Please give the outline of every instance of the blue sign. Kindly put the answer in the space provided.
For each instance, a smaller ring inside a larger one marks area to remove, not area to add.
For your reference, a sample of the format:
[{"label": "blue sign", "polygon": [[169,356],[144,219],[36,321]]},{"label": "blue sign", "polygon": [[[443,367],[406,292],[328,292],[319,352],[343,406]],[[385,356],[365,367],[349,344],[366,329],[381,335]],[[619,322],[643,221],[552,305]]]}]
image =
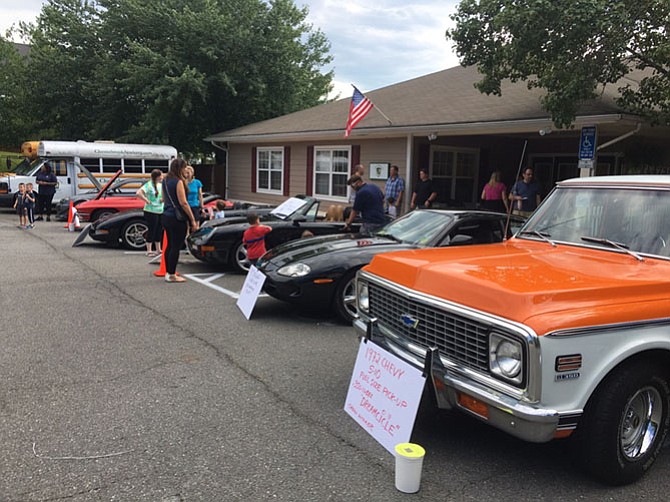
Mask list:
[{"label": "blue sign", "polygon": [[579,160],[592,160],[595,158],[596,148],[597,130],[595,126],[589,126],[587,127],[583,127],[581,131],[579,151]]}]

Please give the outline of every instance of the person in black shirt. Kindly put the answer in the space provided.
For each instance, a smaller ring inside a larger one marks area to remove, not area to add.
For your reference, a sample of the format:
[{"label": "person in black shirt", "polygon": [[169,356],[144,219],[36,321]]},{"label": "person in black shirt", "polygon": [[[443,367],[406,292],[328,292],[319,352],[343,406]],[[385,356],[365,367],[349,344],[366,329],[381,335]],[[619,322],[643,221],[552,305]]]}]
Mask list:
[{"label": "person in black shirt", "polygon": [[413,210],[417,208],[430,208],[438,195],[433,182],[429,177],[427,169],[421,168],[419,172],[420,180],[415,187],[412,196],[410,207]]},{"label": "person in black shirt", "polygon": [[38,185],[37,206],[37,216],[36,221],[40,221],[43,220],[42,215],[46,213],[46,221],[50,221],[50,217],[52,208],[52,201],[55,194],[58,181],[56,175],[52,173],[51,165],[47,162],[41,168],[36,177],[36,184]]}]

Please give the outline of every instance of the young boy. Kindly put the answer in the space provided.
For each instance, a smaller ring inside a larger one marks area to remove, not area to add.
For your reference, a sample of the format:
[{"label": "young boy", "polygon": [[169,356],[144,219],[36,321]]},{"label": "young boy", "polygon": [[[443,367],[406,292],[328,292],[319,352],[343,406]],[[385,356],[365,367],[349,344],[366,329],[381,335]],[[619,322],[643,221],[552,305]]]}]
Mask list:
[{"label": "young boy", "polygon": [[248,213],[247,220],[250,226],[243,234],[243,243],[247,250],[247,258],[252,265],[255,265],[259,258],[266,252],[265,241],[265,235],[272,231],[271,227],[259,224],[259,216],[255,213]]},{"label": "young boy", "polygon": [[24,199],[24,205],[27,221],[27,228],[31,229],[34,228],[34,211],[36,198],[36,194],[33,190],[33,183],[26,183],[26,189]]},{"label": "young boy", "polygon": [[26,221],[24,201],[25,197],[25,189],[26,187],[24,183],[19,183],[18,188],[18,192],[14,194],[13,208],[19,216],[19,224],[18,228],[22,229],[26,229]]},{"label": "young boy", "polygon": [[225,212],[226,204],[224,200],[220,199],[216,201],[216,208],[217,210],[214,215],[214,219],[221,219],[225,218]]}]

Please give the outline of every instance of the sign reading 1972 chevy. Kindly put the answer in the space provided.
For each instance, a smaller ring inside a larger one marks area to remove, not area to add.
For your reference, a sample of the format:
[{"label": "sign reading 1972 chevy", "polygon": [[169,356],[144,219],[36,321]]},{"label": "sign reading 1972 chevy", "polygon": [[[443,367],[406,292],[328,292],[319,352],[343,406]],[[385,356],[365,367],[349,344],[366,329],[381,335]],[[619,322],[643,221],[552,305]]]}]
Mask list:
[{"label": "sign reading 1972 chevy", "polygon": [[413,365],[426,369],[439,407],[460,410],[526,441],[541,442],[570,436],[584,469],[601,481],[612,484],[626,484],[641,478],[654,462],[668,433],[670,416],[670,176],[586,177],[561,182],[514,237],[504,243],[380,254],[357,277],[358,318],[355,327],[390,352]]}]

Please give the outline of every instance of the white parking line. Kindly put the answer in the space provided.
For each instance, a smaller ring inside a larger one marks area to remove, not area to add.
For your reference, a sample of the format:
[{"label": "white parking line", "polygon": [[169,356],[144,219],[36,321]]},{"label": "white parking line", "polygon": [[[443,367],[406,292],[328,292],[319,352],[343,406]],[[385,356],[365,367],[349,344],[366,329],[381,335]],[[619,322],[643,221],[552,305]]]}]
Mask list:
[{"label": "white parking line", "polygon": [[[184,274],[183,276],[188,279],[192,280],[217,291],[226,295],[234,299],[238,299],[240,296],[240,292],[235,292],[219,286],[212,284],[212,282],[226,275],[222,273],[217,274]],[[270,295],[263,293],[258,296],[261,297],[267,297]]]}]

